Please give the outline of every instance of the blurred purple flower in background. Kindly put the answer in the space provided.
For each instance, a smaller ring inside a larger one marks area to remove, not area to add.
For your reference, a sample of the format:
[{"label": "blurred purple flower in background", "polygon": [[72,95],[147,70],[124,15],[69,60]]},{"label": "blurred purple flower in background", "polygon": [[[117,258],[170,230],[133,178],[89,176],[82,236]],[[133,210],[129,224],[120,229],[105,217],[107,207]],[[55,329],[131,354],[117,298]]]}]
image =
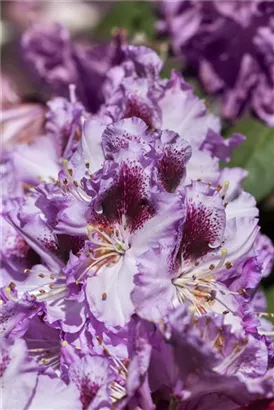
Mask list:
[{"label": "blurred purple flower in background", "polygon": [[220,95],[222,99],[222,116],[233,122],[245,109],[251,109],[256,115],[270,126],[274,128],[274,3],[270,1],[167,1],[162,2],[161,9],[164,17],[159,24],[160,31],[167,32],[171,35],[172,48],[176,56],[182,57],[190,67],[195,69],[203,86],[208,93]]},{"label": "blurred purple flower in background", "polygon": [[42,85],[47,85],[51,91],[58,95],[68,97],[69,84],[76,84],[77,94],[82,102],[89,111],[96,112],[103,101],[102,87],[106,74],[111,67],[119,65],[123,58],[123,53],[121,47],[123,40],[123,33],[117,32],[112,42],[106,45],[85,45],[71,41],[69,30],[58,24],[49,24],[41,26],[37,25],[30,28],[24,35],[22,41],[22,49],[23,55],[36,76],[40,80]]}]

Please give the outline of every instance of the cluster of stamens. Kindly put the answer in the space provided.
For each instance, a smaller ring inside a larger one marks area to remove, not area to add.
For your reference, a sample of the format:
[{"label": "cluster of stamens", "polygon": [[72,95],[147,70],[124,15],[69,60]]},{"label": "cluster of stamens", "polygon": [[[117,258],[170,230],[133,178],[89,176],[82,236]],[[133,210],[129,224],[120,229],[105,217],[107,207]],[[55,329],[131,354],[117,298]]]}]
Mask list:
[{"label": "cluster of stamens", "polygon": [[29,269],[25,269],[24,273],[35,275],[42,279],[48,279],[48,281],[41,286],[35,287],[29,291],[31,297],[40,302],[44,301],[55,302],[59,299],[62,304],[63,299],[67,292],[66,279],[64,274],[55,275],[52,273],[39,272],[35,272]]},{"label": "cluster of stamens", "polygon": [[90,262],[87,267],[80,276],[77,280],[78,283],[82,280],[84,276],[91,272],[97,274],[100,269],[104,266],[110,266],[118,262],[118,261],[125,253],[129,246],[126,240],[125,240],[118,227],[106,227],[90,225],[88,227],[88,238],[90,243],[90,247],[87,252],[86,255]]},{"label": "cluster of stamens", "polygon": [[111,382],[110,385],[111,393],[111,397],[112,403],[114,403],[126,396],[126,390],[125,386],[128,375],[128,370],[125,364],[113,353],[109,351],[109,350],[102,340],[102,339],[97,336],[97,340],[99,344],[103,347],[105,355],[111,359],[112,363],[110,367],[117,376],[117,380]]},{"label": "cluster of stamens", "polygon": [[[232,352],[224,358],[224,359],[219,365],[215,366],[214,370],[221,374],[229,372],[229,369],[234,362],[239,358],[244,351],[249,340],[245,339],[240,339],[242,340],[237,340],[234,345]],[[222,350],[222,344],[216,346],[220,346],[218,350]]]},{"label": "cluster of stamens", "polygon": [[[212,264],[206,269],[196,274],[192,274],[192,267],[189,271],[185,271],[180,275],[172,280],[172,282],[176,289],[177,298],[180,303],[184,303],[186,300],[190,301],[194,308],[196,313],[199,315],[205,314],[207,311],[209,306],[213,305],[216,299],[221,305],[223,305],[225,309],[223,313],[227,313],[232,312],[230,308],[224,304],[224,301],[219,298],[218,293],[224,294],[226,293],[238,295],[242,295],[245,294],[245,290],[241,289],[237,292],[221,289],[215,279],[214,275],[218,270],[224,266],[226,269],[230,269],[232,265],[231,261],[226,261],[227,253],[227,249],[223,248],[221,251],[221,257],[219,263],[216,265]],[[199,262],[194,265],[198,266]]]},{"label": "cluster of stamens", "polygon": [[[60,361],[60,345],[55,345],[57,346],[47,347],[29,348],[28,351],[31,357],[39,364],[45,366],[50,367],[55,370],[59,369]],[[45,339],[32,339],[26,338],[26,341],[29,342],[33,343],[34,341],[39,347],[39,343],[43,343]]]},{"label": "cluster of stamens", "polygon": [[[87,202],[90,202],[92,198],[86,193],[83,187],[82,182],[83,181],[77,181],[73,176],[73,169],[68,165],[68,161],[67,159],[63,159],[62,164],[63,162],[63,168],[65,176],[63,179],[59,179],[56,183],[59,188],[64,190],[64,192],[69,193],[71,193],[76,199]],[[84,164],[88,172],[89,170],[90,165],[88,161]],[[92,174],[88,173],[89,177],[92,178]]]},{"label": "cluster of stamens", "polygon": [[235,340],[232,346],[232,350],[228,353],[225,345],[226,339],[224,334],[225,330],[225,326],[219,326],[215,327],[216,334],[214,338],[211,338],[210,333],[211,333],[210,328],[211,325],[215,326],[210,316],[207,316],[204,327],[199,326],[199,319],[194,317],[193,320],[193,327],[197,327],[200,332],[201,338],[211,344],[212,351],[217,350],[223,359],[214,369],[216,372],[221,373],[227,372],[229,368],[237,359],[244,351],[248,343],[248,338],[235,337]]}]

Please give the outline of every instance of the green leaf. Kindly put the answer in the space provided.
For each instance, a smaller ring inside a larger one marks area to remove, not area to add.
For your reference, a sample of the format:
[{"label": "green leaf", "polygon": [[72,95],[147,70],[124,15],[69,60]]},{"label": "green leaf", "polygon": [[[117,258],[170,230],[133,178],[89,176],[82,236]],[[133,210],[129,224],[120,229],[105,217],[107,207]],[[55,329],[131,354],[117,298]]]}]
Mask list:
[{"label": "green leaf", "polygon": [[180,72],[181,70],[182,72],[182,66],[181,62],[177,59],[173,57],[168,57],[167,59],[166,57],[160,76],[161,74],[161,78],[169,78],[173,69]]},{"label": "green leaf", "polygon": [[114,27],[115,28],[125,28],[128,32],[129,37],[131,38],[138,33],[143,33],[150,40],[155,38],[156,33],[155,29],[156,15],[153,5],[151,3],[143,1],[120,1],[113,4],[110,10],[97,26],[94,33],[98,39],[109,38]]},{"label": "green leaf", "polygon": [[[194,92],[194,94],[205,101],[205,102],[209,102],[210,100],[210,98],[205,92],[202,88],[200,82],[194,77],[185,77],[185,81],[190,84],[193,88]],[[207,107],[209,111],[211,111],[210,107],[211,106]]]},{"label": "green leaf", "polygon": [[245,190],[253,194],[257,200],[261,200],[271,193],[274,189],[274,179],[273,175],[274,167],[274,129],[266,126],[258,120],[249,117],[245,117],[234,126],[228,129],[225,135],[227,137],[236,132],[246,135],[247,139],[234,151],[231,162],[227,165],[232,167],[236,166],[245,168],[249,173],[244,185]]},{"label": "green leaf", "polygon": [[[267,301],[267,312],[272,313],[274,313],[274,286],[270,287],[272,288],[268,288],[265,292],[265,294]],[[273,323],[274,319],[274,318],[272,318],[271,320]]]}]

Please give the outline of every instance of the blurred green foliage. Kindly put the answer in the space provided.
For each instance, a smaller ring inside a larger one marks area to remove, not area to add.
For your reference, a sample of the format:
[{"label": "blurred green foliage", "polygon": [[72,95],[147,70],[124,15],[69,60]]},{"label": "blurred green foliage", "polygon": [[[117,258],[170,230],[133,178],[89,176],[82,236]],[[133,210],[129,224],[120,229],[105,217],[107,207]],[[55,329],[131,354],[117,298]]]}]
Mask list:
[{"label": "blurred green foliage", "polygon": [[153,40],[156,35],[155,22],[156,24],[156,14],[152,2],[138,1],[121,1],[113,3],[113,4],[110,10],[106,15],[99,23],[94,32],[96,38],[101,39],[109,38],[110,35],[113,29],[118,27],[122,27],[126,29],[130,38],[131,38],[138,33],[143,33],[148,39]]},{"label": "blurred green foliage", "polygon": [[226,136],[229,136],[235,132],[241,133],[247,137],[247,140],[243,143],[234,151],[231,162],[227,165],[232,166],[238,166],[246,169],[249,173],[247,178],[244,184],[244,188],[255,196],[258,201],[263,199],[274,190],[274,129],[268,127],[258,120],[250,117],[245,117],[237,122],[235,125],[227,130]]},{"label": "blurred green foliage", "polygon": [[[274,286],[271,287],[265,290],[265,294],[267,301],[267,312],[272,313],[274,313]],[[274,322],[274,318],[270,319],[268,320],[271,320],[273,324]]]},{"label": "blurred green foliage", "polygon": [[161,72],[161,77],[164,78],[169,78],[172,70],[180,71],[181,69],[181,63],[177,60],[174,58],[167,58],[164,63],[163,68]]}]

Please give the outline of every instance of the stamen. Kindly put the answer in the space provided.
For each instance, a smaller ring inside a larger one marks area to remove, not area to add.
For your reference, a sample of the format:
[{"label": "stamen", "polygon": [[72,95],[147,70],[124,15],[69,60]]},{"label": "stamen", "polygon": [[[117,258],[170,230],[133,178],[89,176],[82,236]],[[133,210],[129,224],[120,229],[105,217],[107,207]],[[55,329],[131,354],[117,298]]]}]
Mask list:
[{"label": "stamen", "polygon": [[8,286],[11,290],[15,290],[16,288],[16,284],[14,282],[10,282]]},{"label": "stamen", "polygon": [[225,181],[223,185],[223,188],[221,196],[222,200],[224,200],[229,187],[230,183],[229,181]]},{"label": "stamen", "polygon": [[103,341],[99,336],[95,336],[100,346],[102,346],[104,350],[104,353],[113,361],[113,365],[110,366],[113,371],[119,378],[124,385],[121,385],[119,381],[114,381],[110,383],[111,394],[111,398],[113,403],[122,398],[126,395],[126,390],[124,386],[126,382],[128,375],[128,371],[126,367],[122,361],[113,353],[111,353]]},{"label": "stamen", "polygon": [[88,225],[87,230],[87,235],[90,241],[94,247],[90,246],[88,254],[87,252],[85,257],[90,258],[91,262],[76,280],[76,283],[79,284],[81,280],[85,277],[94,266],[96,273],[104,264],[108,265],[111,263],[116,263],[122,255],[123,256],[129,247],[128,243],[124,239],[125,236],[121,233],[120,228],[116,227],[104,228],[100,226]]},{"label": "stamen", "polygon": [[235,362],[236,359],[242,354],[245,349],[246,343],[244,340],[242,345],[241,346],[238,342],[236,345],[233,350],[231,354],[224,359],[224,361],[217,366],[213,369],[219,373],[220,373],[227,370],[227,367]]},{"label": "stamen", "polygon": [[19,299],[15,297],[12,293],[12,289],[10,287],[6,287],[4,290],[4,292],[7,298],[12,301],[17,302],[18,300]]},{"label": "stamen", "polygon": [[111,397],[112,403],[114,403],[121,399],[126,395],[126,391],[125,387],[121,386],[118,382],[112,382],[111,384],[110,382],[111,393]]},{"label": "stamen", "polygon": [[128,370],[127,369],[123,363],[115,354],[110,352],[106,345],[100,337],[96,336],[96,338],[101,346],[104,348],[104,351],[110,358],[119,369],[122,369],[127,375]]},{"label": "stamen", "polygon": [[[66,188],[66,190],[70,192],[75,196],[74,194],[76,194],[78,198],[78,199],[82,200],[86,202],[90,202],[92,198],[88,195],[86,193],[82,187],[80,186],[79,182],[72,178],[73,173],[73,169],[72,168],[68,168],[68,160],[65,158],[62,159],[63,168],[67,178],[64,179],[63,182]],[[68,184],[69,181],[72,185],[71,187],[72,189],[71,191],[70,188]]]},{"label": "stamen", "polygon": [[227,256],[228,251],[226,251],[228,250],[224,248],[222,249],[221,250],[221,258],[218,264],[215,269],[216,270],[222,267],[224,263]]},{"label": "stamen", "polygon": [[228,310],[228,314],[229,312],[232,313],[234,315],[236,315],[236,312],[234,312],[220,299],[216,297],[216,300],[222,305],[226,308],[226,313]]},{"label": "stamen", "polygon": [[215,300],[223,306],[224,306],[226,312],[230,312],[234,315],[236,314],[218,297],[218,294],[225,295],[240,295],[242,290],[235,292],[229,290],[224,287],[224,289],[220,288],[219,284],[216,282],[213,273],[224,266],[228,252],[226,248],[222,248],[221,251],[221,257],[217,265],[211,263],[208,268],[200,273],[192,274],[192,268],[184,272],[179,276],[171,280],[176,289],[177,298],[180,303],[184,303],[186,299],[189,300],[198,314],[199,315],[206,313]]},{"label": "stamen", "polygon": [[30,342],[33,344],[34,342],[37,346],[37,348],[28,348],[28,352],[33,359],[40,364],[51,367],[55,370],[57,370],[59,366],[60,362],[60,347],[59,343],[56,345],[52,346],[40,347],[41,342],[43,344],[45,343],[45,339],[40,339],[26,338],[26,343]]},{"label": "stamen", "polygon": [[56,288],[53,292],[52,290],[48,292],[44,291],[40,297],[38,294],[37,299],[38,301],[47,300],[45,299],[50,299],[60,294],[61,293],[65,293],[67,290],[68,289],[64,286],[57,289]]},{"label": "stamen", "polygon": [[210,274],[211,276],[213,271],[217,271],[219,269],[224,265],[226,257],[228,252],[226,248],[222,248],[221,251],[221,258],[219,262],[216,266],[213,264],[210,265],[208,269],[210,270],[206,270],[201,274],[199,274],[199,278],[200,280],[204,278],[207,278]]},{"label": "stamen", "polygon": [[231,269],[233,265],[230,261],[227,261],[225,264],[226,269]]},{"label": "stamen", "polygon": [[39,271],[37,272],[33,270],[29,269],[25,269],[24,272],[24,273],[29,274],[36,275],[40,278],[50,278],[52,280],[59,278],[61,278],[65,279],[65,275],[61,274],[57,276],[52,273],[53,272]]},{"label": "stamen", "polygon": [[107,259],[111,259],[109,258],[112,257],[117,256],[117,253],[113,252],[109,252],[109,253],[100,257],[96,258],[92,257],[93,261],[94,260],[96,261],[94,262],[87,267],[82,273],[76,281],[76,284],[79,284],[83,277],[88,273],[90,269],[98,264],[98,262],[100,262]]}]

